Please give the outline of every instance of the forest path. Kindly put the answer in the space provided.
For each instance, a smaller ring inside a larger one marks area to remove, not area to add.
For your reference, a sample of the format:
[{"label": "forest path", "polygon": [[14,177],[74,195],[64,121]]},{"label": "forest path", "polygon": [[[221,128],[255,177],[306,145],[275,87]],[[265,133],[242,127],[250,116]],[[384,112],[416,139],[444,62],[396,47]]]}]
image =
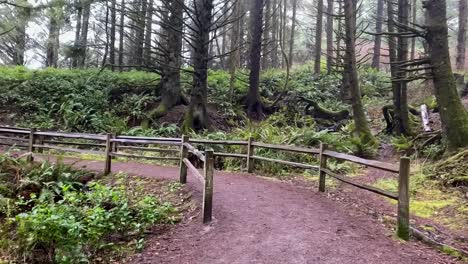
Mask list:
[{"label": "forest path", "polygon": [[[260,263],[270,264],[305,263],[458,263],[445,256],[416,242],[402,242],[395,239],[391,231],[371,220],[368,216],[352,214],[354,209],[327,198],[327,194],[319,193],[315,188],[299,186],[295,184],[249,174],[216,171],[214,178],[214,206],[213,211],[214,221],[209,225],[202,225],[200,214],[193,218],[184,219],[181,223],[148,239],[145,250],[124,263],[150,263],[205,264],[218,263],[237,264]],[[133,162],[113,162],[112,167],[114,173],[120,171],[145,177],[156,177],[161,179],[178,180],[178,168],[158,166]],[[201,187],[199,182],[188,174],[188,187],[192,192],[197,204],[201,204]],[[78,161],[74,165],[92,170],[102,171],[103,161]]]}]

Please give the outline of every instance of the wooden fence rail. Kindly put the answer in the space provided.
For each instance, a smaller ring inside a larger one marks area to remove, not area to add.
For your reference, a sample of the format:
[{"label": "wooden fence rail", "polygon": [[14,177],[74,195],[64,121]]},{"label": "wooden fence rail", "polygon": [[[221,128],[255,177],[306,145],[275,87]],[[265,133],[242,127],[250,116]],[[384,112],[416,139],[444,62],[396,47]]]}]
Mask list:
[{"label": "wooden fence rail", "polygon": [[[255,167],[255,161],[271,162],[306,169],[319,170],[319,184],[318,188],[321,193],[326,191],[326,177],[328,176],[361,189],[369,191],[398,201],[397,210],[397,234],[400,238],[409,239],[410,230],[409,221],[409,178],[410,160],[406,158],[401,158],[399,165],[365,159],[351,155],[328,150],[326,144],[321,144],[319,149],[283,145],[279,145],[255,142],[251,136],[247,141],[192,139],[185,135],[180,138],[167,138],[124,136],[115,136],[111,134],[103,135],[76,133],[37,131],[33,129],[27,129],[7,127],[0,127],[0,145],[10,145],[26,147],[30,153],[44,149],[52,149],[67,152],[75,152],[96,154],[105,156],[105,164],[104,173],[111,173],[112,157],[122,157],[138,159],[165,160],[179,161],[179,172],[180,182],[184,184],[187,182],[187,170],[203,183],[203,223],[211,222],[212,216],[213,188],[214,156],[223,157],[238,158],[246,161],[247,172],[252,173]],[[398,174],[398,193],[393,193],[371,186],[357,182],[347,177],[339,175],[327,168],[328,159],[334,159],[351,162]],[[313,155],[318,157],[318,166],[314,165],[264,157],[255,154],[256,149],[264,149]],[[246,153],[223,153],[210,150],[202,152],[191,144],[246,146]],[[122,152],[122,150],[164,153],[180,153],[179,157],[167,156],[152,156],[138,155]],[[195,167],[188,158],[189,152],[204,163],[203,176]],[[94,142],[79,142],[56,140],[58,138],[93,141]],[[158,145],[168,147],[178,147],[178,149],[152,147],[151,145]],[[61,146],[61,145],[76,146],[75,148]]]}]

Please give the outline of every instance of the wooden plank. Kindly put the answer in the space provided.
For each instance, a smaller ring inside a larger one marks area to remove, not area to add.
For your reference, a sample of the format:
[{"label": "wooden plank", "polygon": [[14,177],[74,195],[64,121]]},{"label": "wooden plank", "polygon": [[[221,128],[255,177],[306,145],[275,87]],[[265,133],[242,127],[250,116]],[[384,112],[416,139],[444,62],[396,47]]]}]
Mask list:
[{"label": "wooden plank", "polygon": [[410,234],[410,229],[409,198],[410,200],[409,191],[409,186],[410,164],[410,159],[405,157],[400,159],[400,170],[398,184],[398,200],[397,223],[397,236],[405,240],[409,240]]},{"label": "wooden plank", "polygon": [[199,144],[203,144],[222,145],[246,145],[249,143],[246,141],[241,141],[223,140],[215,140],[197,139],[190,139],[190,143]]},{"label": "wooden plank", "polygon": [[86,139],[104,141],[106,140],[106,136],[104,135],[91,134],[77,133],[54,132],[53,132],[42,131],[40,132],[36,132],[36,135],[40,135],[50,137],[58,137],[67,138]]},{"label": "wooden plank", "polygon": [[117,157],[123,157],[137,159],[158,160],[179,160],[179,157],[156,157],[148,156],[138,155],[123,153],[116,153],[112,152],[111,154],[110,152],[110,156]]},{"label": "wooden plank", "polygon": [[0,126],[0,129],[11,129],[16,130],[25,131],[29,132],[31,130],[28,128],[12,127],[10,126]]},{"label": "wooden plank", "polygon": [[20,148],[28,148],[28,145],[26,144],[20,144],[13,142],[10,143],[6,142],[0,142],[0,145],[7,146],[12,146]]},{"label": "wooden plank", "polygon": [[247,171],[248,173],[252,173],[254,169],[254,161],[255,161],[252,157],[255,155],[253,141],[253,137],[250,136],[248,141],[247,150],[247,158],[246,163]]},{"label": "wooden plank", "polygon": [[185,135],[183,135],[181,141],[180,155],[179,168],[179,179],[180,183],[185,184],[187,180],[187,167],[184,161],[184,159],[188,158],[188,150],[185,145],[189,140],[189,137]]},{"label": "wooden plank", "polygon": [[15,141],[26,142],[30,141],[26,138],[10,137],[4,136],[0,136],[0,139],[10,140]]},{"label": "wooden plank", "polygon": [[349,161],[363,165],[376,168],[395,173],[399,173],[399,169],[397,165],[373,160],[369,160],[354,156],[346,154],[333,151],[326,150],[324,153],[326,155],[337,159]]},{"label": "wooden plank", "polygon": [[358,188],[366,190],[371,192],[376,193],[389,198],[396,200],[398,200],[398,195],[394,193],[388,191],[382,190],[378,188],[364,184],[358,183],[346,177],[344,177],[334,173],[331,171],[327,169],[322,169],[323,172],[336,179],[349,184]]},{"label": "wooden plank", "polygon": [[327,156],[322,153],[327,149],[327,145],[323,143],[320,144],[319,164],[319,191],[321,192],[325,192],[326,178],[326,174],[324,170],[322,170],[327,168]]},{"label": "wooden plank", "polygon": [[183,162],[187,167],[190,172],[192,172],[201,183],[204,183],[205,179],[204,178],[197,168],[186,158],[185,159],[184,157]]},{"label": "wooden plank", "polygon": [[134,136],[130,136],[120,135],[115,138],[117,139],[122,139],[139,140],[143,140],[160,141],[165,141],[180,142],[181,140],[181,138],[172,138],[156,137],[152,137]]},{"label": "wooden plank", "polygon": [[51,145],[44,145],[36,144],[32,147],[39,148],[52,149],[67,152],[73,152],[85,154],[90,154],[103,155],[106,153],[103,151],[87,150],[83,149],[69,148],[60,147]]},{"label": "wooden plank", "polygon": [[188,143],[184,143],[184,146],[189,150],[187,151],[193,154],[198,157],[201,161],[205,162],[205,155],[200,151]]},{"label": "wooden plank", "polygon": [[0,133],[19,134],[28,135],[30,134],[30,131],[26,130],[20,130],[8,128],[1,128],[0,131]]},{"label": "wooden plank", "polygon": [[245,154],[229,153],[225,153],[215,152],[214,154],[215,156],[226,157],[237,158],[241,158],[243,159],[247,158],[247,155]]},{"label": "wooden plank", "polygon": [[112,159],[111,153],[112,151],[111,140],[113,136],[112,134],[108,134],[106,135],[105,154],[105,160],[104,175],[107,175],[111,173],[111,165]]},{"label": "wooden plank", "polygon": [[97,147],[104,147],[107,145],[105,144],[91,143],[73,142],[62,141],[54,140],[45,140],[42,142],[50,144],[63,145],[69,145],[80,146]]},{"label": "wooden plank", "polygon": [[131,146],[119,145],[119,147],[117,148],[124,150],[136,150],[140,151],[157,152],[176,153],[177,153],[181,150],[177,149],[171,149],[157,148],[141,147]]},{"label": "wooden plank", "polygon": [[287,161],[277,159],[267,158],[259,156],[252,156],[251,158],[259,160],[272,162],[282,164],[305,169],[313,169],[317,170],[320,168],[317,166],[300,163]]},{"label": "wooden plank", "polygon": [[212,220],[213,197],[213,193],[214,159],[214,154],[213,150],[207,150],[205,153],[206,157],[206,161],[204,165],[204,180],[203,203],[203,223],[207,224],[211,222]]},{"label": "wooden plank", "polygon": [[179,142],[166,141],[150,140],[143,140],[125,139],[112,139],[111,142],[115,142],[131,144],[158,144],[163,145],[180,146],[181,143]]},{"label": "wooden plank", "polygon": [[312,154],[317,154],[321,153],[319,149],[310,148],[300,147],[289,145],[280,145],[270,144],[258,142],[253,142],[252,145],[255,146],[270,149],[295,152],[301,153]]}]

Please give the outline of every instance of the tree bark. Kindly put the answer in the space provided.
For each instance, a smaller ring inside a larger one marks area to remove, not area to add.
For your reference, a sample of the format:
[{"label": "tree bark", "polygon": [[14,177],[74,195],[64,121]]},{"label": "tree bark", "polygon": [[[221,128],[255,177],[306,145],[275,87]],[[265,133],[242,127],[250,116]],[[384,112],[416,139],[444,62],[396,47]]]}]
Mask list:
[{"label": "tree bark", "polygon": [[[397,77],[400,81],[399,80],[400,92],[400,103],[399,108],[400,112],[399,121],[399,127],[395,128],[398,129],[401,134],[407,135],[411,135],[411,129],[409,123],[409,115],[407,97],[407,80],[406,82],[407,73],[398,65]],[[409,4],[409,0],[398,0],[398,22],[403,25],[409,26],[409,12],[410,8]],[[408,59],[409,52],[408,38],[400,36],[399,34],[397,48],[398,46],[398,53],[397,60],[400,62],[407,61]],[[398,27],[398,33],[403,34],[406,30],[401,27]]]},{"label": "tree bark", "polygon": [[153,10],[153,4],[154,4],[153,0],[149,0],[146,12],[146,30],[144,38],[144,46],[143,57],[143,61],[145,65],[152,65],[152,55],[151,57],[152,51],[152,26],[153,20],[152,22]]},{"label": "tree bark", "polygon": [[194,47],[193,60],[194,65],[193,82],[191,92],[191,99],[188,111],[187,111],[184,119],[183,130],[187,132],[190,128],[198,130],[210,127],[210,122],[207,111],[207,76],[209,57],[210,28],[212,22],[213,0],[195,0],[197,8],[194,16],[198,20],[194,24],[195,30],[194,34],[195,34],[192,46]]},{"label": "tree bark", "polygon": [[[289,49],[289,53],[288,60],[290,69],[293,65],[294,61],[294,44],[295,32],[296,24],[297,4],[297,0],[293,0],[293,7],[292,5],[293,12],[291,22],[291,28],[290,39],[289,44],[290,44]],[[320,0],[318,1],[322,1],[324,0]],[[284,14],[285,16],[287,15],[285,14]]]},{"label": "tree bark", "polygon": [[319,75],[321,70],[321,58],[322,48],[321,44],[322,44],[323,13],[323,0],[317,0],[317,15],[315,37],[315,50],[314,54],[315,58],[314,65],[314,73],[315,75]]},{"label": "tree bark", "polygon": [[263,43],[262,60],[261,58],[262,65],[262,69],[266,69],[270,67],[269,62],[270,57],[269,54],[271,50],[271,41],[270,37],[271,27],[271,0],[264,0],[265,2],[265,18],[263,36]]},{"label": "tree bark", "polygon": [[278,0],[274,0],[273,4],[272,23],[272,31],[271,60],[271,67],[275,68],[279,67],[278,42],[279,25],[279,21],[280,19],[278,16],[279,12]]},{"label": "tree bark", "polygon": [[181,58],[182,46],[183,18],[184,6],[183,0],[172,0],[167,2],[171,3],[171,13],[167,21],[162,23],[167,23],[172,26],[167,27],[167,42],[172,44],[166,47],[166,54],[163,56],[164,60],[161,70],[161,83],[162,95],[161,102],[159,105],[151,115],[151,116],[156,118],[165,115],[169,109],[181,102],[181,94],[180,71],[182,60]]},{"label": "tree bark", "polygon": [[455,151],[459,148],[468,146],[468,114],[463,105],[457,92],[453,73],[451,67],[448,40],[448,32],[447,21],[446,4],[446,0],[428,0],[423,3],[427,13],[427,34],[426,38],[428,42],[430,59],[433,77],[435,94],[440,113],[443,129],[443,135],[446,142],[448,151]]},{"label": "tree bark", "polygon": [[249,85],[249,89],[247,97],[247,114],[251,119],[258,120],[262,119],[264,115],[263,112],[263,106],[261,102],[260,94],[259,90],[260,78],[260,64],[262,44],[263,16],[263,10],[264,0],[255,0],[252,10],[251,28],[252,30],[252,39],[250,49],[250,68]]},{"label": "tree bark", "polygon": [[56,14],[55,10],[53,7],[52,9],[48,11],[50,12],[49,17],[49,32],[47,41],[46,46],[46,66],[49,67],[55,67],[55,69],[58,65],[58,57],[59,41],[60,27],[59,22],[59,18],[60,14]]},{"label": "tree bark", "polygon": [[327,43],[327,60],[326,62],[327,74],[331,74],[333,65],[333,55],[334,57],[333,50],[333,39],[334,31],[333,24],[334,4],[334,0],[328,0],[327,3],[327,23],[326,27]]},{"label": "tree bark", "polygon": [[[417,23],[417,5],[418,1],[417,0],[413,0],[411,8],[412,8],[412,21],[413,25]],[[411,41],[411,50],[410,59],[413,60],[415,59],[416,53],[416,38],[412,38]]]},{"label": "tree bark", "polygon": [[[110,34],[109,53],[109,64],[114,65],[115,65],[115,60],[116,56],[115,51],[116,29],[116,0],[111,0],[111,19],[110,24],[111,22],[110,29]],[[112,65],[111,69],[114,70],[114,68]]]},{"label": "tree bark", "polygon": [[229,61],[230,85],[230,97],[233,101],[234,96],[236,77],[236,71],[239,66],[240,58],[240,50],[239,52],[240,44],[240,40],[242,36],[240,36],[240,26],[241,21],[239,18],[243,15],[239,12],[241,11],[240,5],[243,4],[239,1],[234,4],[233,10],[233,17],[235,21],[232,29],[230,38],[231,42],[231,51]]},{"label": "tree bark", "polygon": [[468,8],[468,0],[459,0],[459,16],[458,25],[457,44],[456,70],[464,70],[465,66],[466,56],[466,42],[467,34]]},{"label": "tree bark", "polygon": [[345,31],[345,43],[346,47],[345,52],[345,74],[347,75],[348,87],[351,95],[352,103],[353,117],[355,124],[357,134],[362,143],[370,143],[374,145],[376,141],[371,132],[368,126],[367,120],[361,100],[361,95],[357,71],[356,53],[355,49],[356,27],[356,4],[357,0],[352,0],[348,1],[344,1]]},{"label": "tree bark", "polygon": [[394,131],[397,135],[401,134],[400,126],[401,114],[400,108],[401,102],[401,92],[399,82],[395,80],[398,78],[398,71],[397,60],[398,62],[397,53],[397,39],[395,35],[394,5],[391,1],[387,1],[387,20],[388,22],[387,26],[389,34],[388,37],[389,54],[390,68],[392,80],[393,105],[394,111],[392,126],[394,127],[388,128],[389,132]]},{"label": "tree bark", "polygon": [[[124,54],[124,36],[125,32],[124,28],[125,8],[125,0],[121,0],[120,18],[119,29],[119,45],[118,60],[118,64],[119,66],[123,66]],[[119,67],[120,71],[122,71],[122,67]]]},{"label": "tree bark", "polygon": [[377,5],[376,28],[375,31],[377,34],[374,38],[374,47],[373,52],[372,67],[376,69],[380,68],[381,46],[381,38],[382,38],[380,34],[382,31],[382,27],[384,19],[383,15],[384,11],[384,0],[377,0]]},{"label": "tree bark", "polygon": [[79,50],[78,54],[77,67],[82,69],[85,65],[86,60],[87,40],[89,24],[90,12],[91,2],[88,0],[82,0],[83,2],[83,9],[81,27],[82,27],[79,39]]}]

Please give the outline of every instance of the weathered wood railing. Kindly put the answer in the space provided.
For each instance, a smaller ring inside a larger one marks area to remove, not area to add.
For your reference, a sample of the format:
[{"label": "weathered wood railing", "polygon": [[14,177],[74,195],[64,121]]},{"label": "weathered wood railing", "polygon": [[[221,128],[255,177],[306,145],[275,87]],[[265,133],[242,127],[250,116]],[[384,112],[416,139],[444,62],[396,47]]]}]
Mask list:
[{"label": "weathered wood railing", "polygon": [[[318,188],[320,192],[326,192],[325,180],[327,175],[337,180],[351,185],[398,201],[397,212],[397,235],[404,239],[408,239],[410,230],[409,225],[409,180],[410,160],[402,157],[399,165],[366,159],[329,150],[325,144],[321,144],[319,149],[285,145],[278,145],[256,142],[251,138],[247,141],[212,140],[200,139],[190,139],[186,136],[179,138],[163,138],[104,135],[83,134],[75,133],[46,132],[6,127],[0,127],[0,145],[14,145],[21,148],[27,148],[29,152],[39,151],[46,148],[60,151],[99,154],[104,155],[106,160],[104,172],[108,174],[111,170],[112,157],[159,160],[170,160],[179,161],[180,171],[180,183],[187,183],[187,170],[191,171],[194,176],[202,182],[204,187],[203,202],[203,219],[205,223],[211,220],[213,184],[214,157],[240,158],[246,161],[246,166],[249,173],[254,171],[255,161],[271,162],[304,169],[319,170],[319,184]],[[327,162],[330,158],[359,164],[398,174],[398,193],[394,193],[371,186],[357,182],[351,178],[339,175],[327,168]],[[274,159],[255,155],[255,149],[265,149],[306,154],[317,156],[318,160],[318,166],[296,162]],[[202,152],[190,144],[246,146],[246,153],[225,153],[209,151]],[[150,156],[129,154],[120,150],[166,153],[167,154],[180,152],[180,156]],[[188,153],[191,153],[204,163],[204,171],[203,176],[188,159]],[[90,143],[62,141],[56,138],[82,139],[95,142]],[[149,147],[144,145],[178,146],[178,149]],[[59,145],[73,145],[79,148],[63,147]],[[1,136],[6,134],[14,136]],[[86,147],[93,149],[82,149]]]},{"label": "weathered wood railing", "polygon": [[[213,150],[208,150],[203,153],[191,145],[189,144],[189,140],[188,136],[183,135],[181,144],[180,161],[180,182],[185,184],[187,180],[187,170],[189,170],[193,175],[197,179],[203,184],[203,205],[202,209],[203,215],[203,222],[207,223],[211,222],[212,218],[213,192],[214,161],[214,154]],[[188,158],[188,153],[191,153],[204,163],[203,176],[199,171],[190,161]]]}]

